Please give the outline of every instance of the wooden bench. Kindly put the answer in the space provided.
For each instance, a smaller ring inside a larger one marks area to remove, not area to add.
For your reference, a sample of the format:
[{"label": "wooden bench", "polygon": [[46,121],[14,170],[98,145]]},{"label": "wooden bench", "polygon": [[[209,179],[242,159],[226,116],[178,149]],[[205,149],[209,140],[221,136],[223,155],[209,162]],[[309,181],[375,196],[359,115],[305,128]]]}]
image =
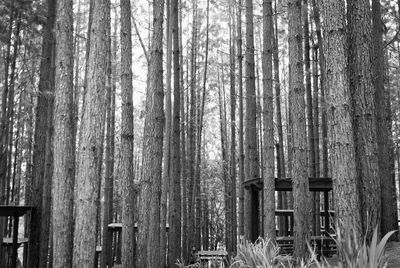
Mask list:
[{"label": "wooden bench", "polygon": [[220,251],[198,251],[196,254],[196,259],[198,259],[201,265],[201,267],[210,267],[211,263],[214,263],[216,262],[220,265],[217,267],[225,267],[225,263],[227,259],[228,254],[227,252],[223,250],[218,250]]}]

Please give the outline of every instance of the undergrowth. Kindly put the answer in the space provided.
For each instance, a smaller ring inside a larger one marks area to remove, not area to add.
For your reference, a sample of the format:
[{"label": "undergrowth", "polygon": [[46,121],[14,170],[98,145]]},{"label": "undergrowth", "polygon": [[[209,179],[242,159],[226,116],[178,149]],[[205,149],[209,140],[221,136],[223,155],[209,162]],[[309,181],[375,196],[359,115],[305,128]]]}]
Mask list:
[{"label": "undergrowth", "polygon": [[[260,238],[254,243],[250,243],[246,241],[242,242],[238,245],[237,255],[230,264],[228,268],[383,268],[387,267],[387,260],[385,254],[385,248],[389,237],[395,233],[395,231],[387,233],[383,238],[379,240],[378,235],[378,228],[375,228],[370,243],[368,243],[366,237],[360,242],[356,237],[354,228],[348,228],[340,230],[336,230],[336,237],[334,240],[337,246],[337,250],[340,257],[337,263],[329,263],[327,259],[318,260],[317,255],[309,244],[310,257],[308,259],[295,261],[291,256],[279,254],[279,247],[269,239]],[[201,268],[199,264],[189,266],[185,266],[179,261],[178,268]]]}]

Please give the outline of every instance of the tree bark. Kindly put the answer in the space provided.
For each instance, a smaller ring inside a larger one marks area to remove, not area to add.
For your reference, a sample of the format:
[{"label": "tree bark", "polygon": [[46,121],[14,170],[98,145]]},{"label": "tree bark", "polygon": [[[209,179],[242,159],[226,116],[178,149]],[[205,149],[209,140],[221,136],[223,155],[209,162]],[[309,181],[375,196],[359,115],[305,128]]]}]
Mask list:
[{"label": "tree bark", "polygon": [[238,83],[239,105],[239,128],[238,132],[239,152],[238,150],[239,158],[239,195],[239,226],[238,230],[239,232],[239,236],[242,237],[245,235],[244,226],[244,189],[243,184],[245,179],[244,170],[244,161],[245,157],[244,152],[244,144],[243,139],[244,135],[243,108],[243,89],[242,70],[243,72],[242,63],[243,62],[242,47],[242,0],[238,0],[237,15],[237,44],[238,78]]},{"label": "tree bark", "polygon": [[[46,166],[46,156],[52,148],[46,146],[47,142],[52,138],[48,136],[51,124],[52,126],[52,105],[54,105],[54,73],[52,68],[54,67],[54,52],[53,48],[55,40],[53,35],[56,7],[56,1],[47,0],[47,21],[43,32],[42,45],[42,56],[40,66],[39,92],[36,111],[36,124],[34,134],[34,139],[35,143],[33,149],[33,178],[31,188],[32,193],[31,196],[30,204],[36,208],[31,215],[30,224],[30,234],[28,260],[28,266],[33,268],[38,267],[43,267],[47,263],[39,260],[47,260],[47,250],[48,246],[46,240],[42,240],[41,233],[47,235],[41,232],[42,216],[42,212],[48,214],[42,208],[44,189],[47,185],[51,185],[51,178],[45,178],[45,173],[49,171]],[[41,243],[45,243],[45,251],[40,251]]]},{"label": "tree bark", "polygon": [[123,228],[122,233],[122,265],[125,267],[135,267],[135,262],[134,258],[135,246],[134,219],[135,193],[133,165],[134,134],[133,115],[133,96],[132,73],[132,62],[131,23],[131,9],[130,0],[121,0],[120,4],[121,8],[121,31],[120,35],[121,41],[121,84],[122,106],[121,137],[121,163],[122,195],[122,224]]},{"label": "tree bark", "polygon": [[[235,15],[233,3],[229,2],[230,16],[230,25],[229,29],[230,33],[229,45],[230,49],[230,122],[231,130],[230,163],[230,192],[231,214],[230,220],[232,229],[231,236],[231,251],[232,256],[235,256],[237,251],[237,199],[236,186],[237,182],[236,147],[236,102],[237,102],[235,86],[236,85],[235,76],[235,41],[236,37],[235,32]],[[207,211],[208,213],[208,207],[206,204]]]},{"label": "tree bark", "polygon": [[[384,27],[381,16],[381,6],[379,1],[372,0],[372,24],[373,54],[373,80],[375,91],[374,98],[375,96],[377,136],[379,173],[381,192],[381,221],[380,223],[382,234],[386,234],[390,231],[399,229],[397,221],[398,217],[394,169],[394,154],[391,137],[392,133],[390,107],[390,101],[386,103],[386,99],[390,98],[386,92],[385,87],[385,66],[383,40],[383,33]],[[385,109],[387,104],[389,104],[389,108]]]},{"label": "tree bark", "polygon": [[[105,162],[104,202],[104,209],[102,223],[102,241],[101,264],[101,268],[105,268],[112,263],[110,254],[111,254],[112,235],[108,231],[108,224],[112,223],[113,207],[114,170],[114,158],[115,148],[114,144],[115,126],[115,94],[114,87],[115,89],[114,77],[116,74],[115,68],[113,66],[113,59],[115,59],[116,49],[116,32],[114,32],[113,48],[111,50],[111,33],[107,40],[110,43],[109,50],[107,54],[108,58],[107,67],[107,93],[106,97],[107,101],[106,106],[106,139]],[[110,24],[110,34],[111,32],[111,22]]]},{"label": "tree bark", "polygon": [[160,209],[162,165],[164,116],[163,103],[163,65],[162,61],[163,47],[163,30],[164,0],[158,0],[153,2],[153,30],[150,56],[149,81],[146,99],[146,109],[143,140],[143,172],[141,182],[139,211],[138,258],[138,267],[161,267],[160,250]]},{"label": "tree bark", "polygon": [[355,146],[353,138],[353,130],[351,110],[351,105],[350,86],[348,78],[347,61],[347,46],[345,30],[346,29],[345,10],[345,4],[343,0],[338,1],[334,0],[323,0],[322,10],[324,18],[324,54],[326,58],[326,76],[327,96],[329,128],[329,147],[331,151],[331,157],[333,188],[336,216],[339,223],[339,228],[349,228],[349,225],[355,227],[356,235],[356,239],[361,239],[361,225],[360,202],[357,192],[357,180]]},{"label": "tree bark", "polygon": [[78,163],[76,189],[76,210],[74,236],[74,254],[73,265],[77,267],[93,267],[95,253],[97,229],[91,225],[97,221],[98,192],[99,190],[99,171],[101,167],[103,147],[103,138],[105,121],[107,66],[107,54],[109,45],[107,34],[107,29],[110,18],[110,0],[102,0],[93,2],[93,20],[90,32],[90,37],[86,94],[81,125],[81,139],[79,143],[78,154]]},{"label": "tree bark", "polygon": [[362,229],[367,236],[367,240],[371,238],[373,230],[380,222],[381,206],[381,193],[379,176],[378,155],[376,139],[376,109],[374,99],[374,92],[372,66],[372,52],[371,37],[372,33],[371,24],[371,14],[369,0],[348,0],[347,18],[348,22],[348,39],[350,82],[350,86],[353,109],[353,121],[356,156],[357,179],[359,184],[358,189],[361,203]]},{"label": "tree bark", "polygon": [[172,16],[173,61],[174,75],[174,97],[172,138],[171,159],[171,171],[170,192],[170,202],[169,225],[170,229],[168,239],[169,267],[175,267],[178,259],[181,259],[182,255],[181,238],[181,171],[180,138],[180,119],[181,99],[180,74],[180,53],[179,34],[180,36],[178,18],[178,0],[172,0],[171,12]]},{"label": "tree bark", "polygon": [[263,100],[263,127],[264,145],[262,149],[264,157],[264,176],[263,181],[264,201],[263,199],[264,207],[264,235],[273,241],[275,241],[276,232],[275,229],[275,162],[274,153],[275,147],[274,143],[273,96],[272,65],[273,41],[273,30],[272,7],[272,0],[263,0],[263,47],[262,51],[263,87],[264,91]]},{"label": "tree bark", "polygon": [[190,107],[188,112],[189,116],[188,125],[188,163],[189,167],[188,171],[189,175],[188,200],[188,211],[189,215],[188,230],[188,248],[191,252],[195,244],[195,202],[194,198],[195,194],[195,161],[196,139],[196,108],[196,96],[195,92],[196,84],[196,74],[197,70],[196,65],[197,27],[197,11],[196,13],[197,5],[197,1],[193,1],[193,6],[192,33],[191,44],[191,70],[190,93]]},{"label": "tree bark", "polygon": [[[254,179],[259,177],[259,166],[257,150],[256,101],[255,78],[254,55],[254,42],[253,19],[253,5],[252,0],[246,0],[246,50],[245,54],[246,66],[246,119],[245,142],[245,176],[246,180]],[[253,205],[259,203],[258,191],[254,190],[245,191],[245,232],[246,238],[255,241],[258,237],[259,233],[258,226],[258,218],[259,212],[257,206]]]},{"label": "tree bark", "polygon": [[[171,148],[172,124],[171,91],[171,78],[172,74],[171,70],[172,60],[172,29],[171,4],[171,0],[166,0],[166,36],[167,40],[166,55],[166,79],[165,102],[165,124],[164,133],[163,156],[163,172],[162,185],[161,208],[161,226],[165,226],[167,221],[167,211],[168,209],[167,204],[167,200],[169,195],[171,180],[170,174],[171,170]],[[161,228],[160,238],[161,248],[161,258],[167,262],[166,252],[167,248],[167,236],[165,228]]]},{"label": "tree bark", "polygon": [[52,190],[52,199],[53,257],[52,261],[53,267],[72,267],[73,233],[73,220],[74,178],[75,174],[74,167],[74,152],[75,148],[73,142],[73,33],[73,1],[69,0],[59,0],[57,3],[57,13],[55,25],[56,48],[55,49],[55,98],[54,121],[54,166],[53,177],[58,179],[53,181]]},{"label": "tree bark", "polygon": [[307,248],[306,244],[310,238],[310,225],[311,207],[307,166],[307,155],[306,151],[307,147],[306,131],[305,102],[304,96],[305,92],[303,82],[303,62],[302,39],[303,41],[301,22],[301,9],[302,5],[300,0],[292,0],[288,2],[289,30],[289,89],[291,92],[292,108],[291,113],[293,120],[292,130],[293,136],[293,167],[292,174],[294,213],[294,257],[297,258],[305,257],[307,253]]}]

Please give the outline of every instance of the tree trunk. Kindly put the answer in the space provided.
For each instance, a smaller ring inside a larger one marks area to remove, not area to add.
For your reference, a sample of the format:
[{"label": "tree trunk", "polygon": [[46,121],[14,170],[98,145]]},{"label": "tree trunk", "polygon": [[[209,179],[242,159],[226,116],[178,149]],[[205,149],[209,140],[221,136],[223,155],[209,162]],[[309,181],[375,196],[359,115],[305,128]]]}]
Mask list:
[{"label": "tree trunk", "polygon": [[[115,96],[114,87],[115,87],[113,75],[116,76],[115,69],[113,66],[114,53],[116,53],[116,33],[114,33],[113,47],[112,50],[110,44],[109,49],[107,54],[108,58],[107,67],[107,93],[106,97],[107,101],[106,106],[106,140],[105,163],[104,202],[104,209],[102,221],[102,241],[101,264],[101,268],[106,268],[112,261],[110,255],[111,252],[112,236],[108,231],[108,224],[112,223],[113,207],[113,198],[114,176],[114,143],[115,127],[114,129],[115,121],[115,106],[113,103]],[[108,38],[108,42],[111,43],[111,34]],[[111,33],[111,22],[109,30]]]},{"label": "tree trunk", "polygon": [[121,8],[121,31],[120,35],[121,41],[121,84],[122,106],[121,135],[121,165],[122,195],[122,265],[125,267],[135,267],[134,255],[135,249],[134,217],[135,195],[133,164],[134,135],[133,114],[133,103],[132,68],[132,54],[131,31],[131,9],[130,0],[121,0],[120,4]]},{"label": "tree trunk", "polygon": [[[42,52],[40,67],[39,93],[37,102],[36,115],[36,124],[34,134],[34,139],[35,143],[33,149],[33,179],[31,187],[32,192],[31,197],[30,204],[36,208],[31,215],[30,226],[30,234],[28,260],[28,267],[44,267],[47,262],[38,262],[41,260],[47,260],[47,243],[41,239],[42,212],[42,208],[43,188],[51,184],[51,177],[45,181],[46,165],[46,160],[47,150],[52,150],[52,147],[46,147],[47,142],[52,137],[48,137],[50,126],[52,123],[52,113],[49,113],[52,109],[54,89],[54,73],[52,69],[54,58],[53,52],[54,39],[53,32],[56,8],[56,2],[48,0],[47,3],[47,22],[43,31]],[[41,243],[46,243],[44,252],[40,252]]]},{"label": "tree trunk", "polygon": [[178,0],[172,0],[171,12],[172,14],[172,28],[173,50],[174,83],[174,96],[173,119],[173,125],[171,159],[171,171],[170,192],[169,234],[168,239],[169,267],[175,267],[178,259],[181,259],[182,254],[181,239],[181,176],[180,141],[180,113],[181,105],[180,68],[180,52],[179,35],[178,10]]},{"label": "tree trunk", "polygon": [[[398,217],[394,169],[394,155],[391,138],[392,132],[391,124],[392,124],[390,112],[390,101],[387,103],[385,100],[391,96],[386,96],[385,85],[385,66],[383,41],[382,36],[384,28],[381,16],[381,8],[379,0],[372,0],[372,16],[373,62],[373,80],[375,91],[374,98],[375,96],[377,136],[379,173],[381,192],[381,222],[380,222],[382,234],[386,234],[390,231],[399,229],[397,221]],[[386,105],[389,104],[389,109],[386,109]]]},{"label": "tree trunk", "polygon": [[323,0],[322,10],[325,22],[324,27],[324,54],[326,58],[326,74],[327,97],[330,141],[329,139],[329,147],[331,151],[333,189],[335,205],[336,217],[340,224],[339,228],[347,228],[354,225],[357,239],[361,238],[361,224],[360,203],[357,191],[358,186],[356,181],[357,173],[356,171],[355,148],[353,137],[353,129],[351,113],[351,106],[350,87],[348,79],[346,49],[347,50],[345,28],[345,4],[343,0],[338,1],[334,0]]},{"label": "tree trunk", "polygon": [[263,100],[263,127],[264,145],[262,149],[264,157],[264,176],[263,180],[264,204],[264,235],[274,242],[276,233],[275,228],[275,179],[274,136],[273,103],[273,92],[272,69],[273,37],[272,0],[263,0],[263,41],[262,58],[263,80],[263,87],[264,91]]},{"label": "tree trunk", "polygon": [[153,2],[153,31],[150,56],[149,81],[146,99],[146,109],[143,140],[143,172],[141,180],[140,201],[139,208],[138,261],[138,267],[161,267],[160,252],[160,209],[162,165],[164,116],[163,103],[163,65],[162,60],[163,46],[162,42],[163,38],[163,30],[164,0],[158,0]]},{"label": "tree trunk", "polygon": [[291,92],[292,108],[291,113],[293,120],[292,130],[293,136],[293,167],[292,174],[294,213],[294,258],[306,257],[307,249],[306,243],[310,240],[310,219],[311,207],[307,166],[307,155],[306,151],[307,147],[304,92],[303,77],[302,29],[301,24],[301,7],[302,5],[300,0],[292,0],[288,2],[289,30],[289,76],[290,80],[289,84],[289,88]]},{"label": "tree trunk", "polygon": [[185,119],[186,118],[185,113],[184,75],[183,67],[184,63],[183,58],[182,30],[182,2],[183,1],[179,0],[179,37],[180,65],[181,63],[180,72],[180,87],[181,91],[180,96],[181,97],[180,104],[181,130],[180,128],[181,138],[181,193],[182,201],[181,205],[182,221],[182,227],[181,231],[182,237],[182,256],[184,263],[188,258],[188,241],[187,236],[188,220],[188,216],[187,183],[187,178],[186,140],[186,125],[187,123]]},{"label": "tree trunk", "polygon": [[[309,19],[308,0],[303,0],[303,28],[304,58],[305,80],[306,101],[307,133],[307,148],[308,164],[307,162],[308,170],[308,177],[316,177],[315,172],[315,158],[314,135],[314,122],[312,103],[311,71],[310,52],[310,40]],[[312,195],[312,221],[311,219],[312,227],[312,234],[315,235],[319,234],[320,230],[319,223],[319,217],[320,215],[316,213],[319,206],[316,202],[316,198],[319,193],[314,192]]]},{"label": "tree trunk", "polygon": [[73,55],[73,1],[67,0],[59,0],[57,4],[57,13],[55,25],[55,37],[57,41],[55,51],[55,91],[54,126],[54,166],[53,177],[58,179],[53,181],[52,188],[52,199],[53,257],[52,262],[54,267],[72,267],[73,233],[73,216],[74,178],[75,174],[74,167],[74,155],[75,147],[73,143]]},{"label": "tree trunk", "polygon": [[197,6],[197,1],[193,1],[193,10],[191,50],[191,71],[190,94],[190,109],[188,112],[189,116],[188,125],[188,163],[189,167],[188,174],[189,172],[188,203],[189,222],[188,225],[188,248],[191,252],[195,244],[195,202],[194,198],[195,194],[195,160],[196,138],[196,108],[196,96],[195,92],[196,84],[196,57],[197,35],[197,14],[196,10]]},{"label": "tree trunk", "polygon": [[[165,124],[164,133],[163,156],[163,170],[162,185],[161,208],[161,226],[165,226],[167,221],[167,209],[168,211],[167,202],[167,198],[169,194],[170,181],[172,177],[170,177],[171,167],[171,147],[172,125],[171,92],[171,81],[172,49],[172,45],[171,0],[166,0],[166,36],[167,40],[166,55],[166,79],[165,102]],[[167,245],[167,236],[165,228],[161,228],[160,239],[161,255],[161,259],[165,261],[162,265],[163,268],[167,259],[166,255]]]},{"label": "tree trunk", "polygon": [[[230,186],[228,174],[228,160],[227,137],[226,109],[225,100],[224,78],[223,67],[223,62],[221,65],[221,78],[218,71],[218,80],[219,82],[218,89],[219,111],[220,125],[221,153],[222,157],[222,180],[224,183],[224,194],[225,216],[225,242],[228,254],[231,252],[231,226],[229,221],[231,208],[230,205],[229,186]],[[222,54],[221,59],[222,61]]]},{"label": "tree trunk", "polygon": [[[254,42],[253,19],[253,5],[252,0],[246,0],[246,51],[245,55],[246,59],[246,122],[245,145],[245,174],[246,180],[255,179],[259,177],[259,167],[257,149],[256,102],[255,78],[254,57]],[[245,192],[245,234],[248,239],[254,241],[258,238],[259,234],[258,225],[259,212],[258,207],[259,199],[257,190],[250,190]]]},{"label": "tree trunk", "polygon": [[239,236],[242,237],[245,235],[244,226],[244,189],[243,184],[245,179],[244,170],[244,161],[245,157],[244,152],[244,144],[243,139],[244,135],[243,108],[243,96],[242,63],[243,62],[242,47],[242,0],[238,0],[237,15],[237,46],[238,54],[237,52],[238,68],[238,77],[239,111],[239,128],[238,132],[239,146],[238,144],[239,150],[239,187],[239,226],[238,230],[239,232]]},{"label": "tree trunk", "polygon": [[237,182],[236,161],[236,100],[237,102],[235,86],[236,85],[235,76],[235,44],[234,42],[236,37],[235,32],[235,16],[233,3],[229,2],[230,18],[230,24],[229,28],[230,34],[229,44],[230,50],[230,114],[231,137],[230,156],[230,197],[231,215],[230,219],[231,227],[231,252],[232,256],[235,256],[237,251],[237,201],[236,186]]},{"label": "tree trunk", "polygon": [[359,187],[358,190],[360,197],[361,204],[362,230],[367,236],[367,240],[371,238],[373,230],[380,222],[381,206],[381,198],[379,174],[378,157],[376,138],[376,109],[374,101],[374,94],[375,90],[373,84],[372,55],[371,34],[372,36],[370,4],[368,0],[348,0],[347,18],[348,22],[348,39],[350,82],[350,86],[353,109],[353,115],[354,133],[356,157],[356,164]]},{"label": "tree trunk", "polygon": [[109,45],[107,34],[107,29],[110,22],[110,4],[109,0],[102,0],[93,2],[93,21],[91,27],[89,50],[86,96],[84,102],[83,116],[82,117],[81,137],[78,150],[78,158],[76,202],[76,210],[74,236],[74,254],[73,265],[77,267],[92,267],[94,263],[97,230],[91,225],[97,221],[98,194],[100,177],[99,171],[102,160],[104,126],[105,121],[107,66],[107,54]]}]

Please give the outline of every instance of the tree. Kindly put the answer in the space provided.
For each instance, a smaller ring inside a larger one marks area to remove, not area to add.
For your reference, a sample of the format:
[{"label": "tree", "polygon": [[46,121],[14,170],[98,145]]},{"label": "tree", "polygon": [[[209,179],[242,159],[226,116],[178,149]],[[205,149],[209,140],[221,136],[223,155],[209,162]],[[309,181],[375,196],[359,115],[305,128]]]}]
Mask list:
[{"label": "tree", "polygon": [[96,244],[97,228],[93,228],[93,223],[97,222],[98,213],[97,211],[100,174],[98,170],[101,170],[103,139],[105,120],[107,67],[109,46],[107,31],[110,15],[110,0],[102,0],[93,2],[93,21],[91,25],[88,64],[86,82],[86,95],[84,101],[84,106],[81,124],[81,138],[79,143],[78,154],[76,190],[76,210],[74,236],[74,252],[73,265],[77,267],[92,267],[94,264],[94,260]]},{"label": "tree", "polygon": [[273,106],[273,94],[272,71],[273,36],[272,4],[271,0],[263,0],[263,51],[262,58],[263,80],[264,95],[263,96],[263,126],[264,146],[262,149],[264,156],[264,180],[263,184],[264,198],[264,211],[263,215],[264,219],[264,235],[273,240],[274,242],[276,233],[275,228],[275,180],[274,135]]},{"label": "tree", "polygon": [[236,102],[237,102],[235,86],[236,85],[235,74],[235,38],[235,15],[233,3],[229,2],[229,17],[230,23],[229,28],[230,36],[229,40],[230,62],[230,118],[231,132],[230,163],[230,197],[231,215],[230,219],[231,227],[231,249],[232,255],[236,255],[237,247],[237,205],[236,201],[237,197],[236,190],[237,179],[236,142]]},{"label": "tree", "polygon": [[[48,144],[52,138],[49,131],[52,124],[54,97],[54,57],[53,53],[54,41],[54,37],[53,33],[56,8],[56,1],[47,1],[47,21],[43,32],[42,51],[42,57],[40,70],[39,91],[40,93],[38,97],[36,113],[36,124],[34,134],[35,145],[33,151],[33,176],[32,185],[30,185],[32,191],[30,204],[36,208],[31,215],[30,224],[30,242],[28,258],[29,262],[28,267],[41,267],[45,266],[47,262],[48,237],[48,232],[42,232],[42,227],[50,224],[50,205],[46,209],[42,209],[43,198],[44,194],[44,188],[51,189],[51,176],[46,178],[45,175],[50,173],[49,167],[52,168],[50,161],[45,157],[49,155],[51,148]],[[42,215],[46,216],[43,219]]]},{"label": "tree", "polygon": [[307,248],[306,244],[310,237],[310,209],[311,207],[307,166],[307,157],[306,150],[307,146],[306,133],[304,88],[303,81],[303,62],[302,43],[301,4],[301,0],[292,0],[288,2],[289,30],[288,38],[289,42],[289,87],[292,106],[291,114],[293,121],[292,129],[293,139],[292,143],[293,157],[292,182],[293,186],[294,222],[294,257],[304,257],[307,253]]},{"label": "tree", "polygon": [[352,224],[355,228],[357,239],[361,238],[361,226],[360,203],[359,197],[357,193],[357,179],[355,147],[353,136],[353,126],[351,110],[351,105],[350,86],[348,78],[347,59],[347,46],[345,30],[346,26],[344,1],[328,0],[323,1],[322,9],[324,20],[324,52],[326,63],[326,85],[328,90],[327,95],[329,130],[329,147],[331,151],[331,157],[333,188],[336,216],[339,223],[344,228],[348,228],[348,224]]},{"label": "tree", "polygon": [[73,123],[73,15],[73,1],[69,0],[59,0],[57,3],[57,13],[55,25],[55,36],[56,40],[55,53],[55,92],[54,125],[54,177],[52,188],[52,199],[53,257],[53,267],[72,267],[73,231],[73,193],[75,171],[74,166]]},{"label": "tree", "polygon": [[[166,0],[166,36],[167,40],[166,53],[166,79],[165,102],[165,122],[164,133],[163,156],[163,169],[161,205],[161,226],[165,226],[167,221],[167,212],[168,208],[167,205],[167,201],[169,193],[170,182],[171,178],[170,176],[171,166],[170,168],[171,160],[171,147],[172,125],[171,92],[171,86],[172,44],[171,2],[170,0]],[[160,238],[161,244],[161,259],[166,260],[167,237],[166,228],[161,228]]]},{"label": "tree", "polygon": [[238,72],[238,76],[239,112],[238,110],[239,116],[238,144],[239,150],[238,152],[239,156],[239,193],[239,235],[243,237],[245,233],[244,230],[244,189],[243,184],[245,179],[244,168],[244,160],[245,158],[243,145],[244,145],[243,139],[244,135],[243,126],[243,87],[242,70],[243,72],[242,64],[243,60],[242,49],[242,17],[241,13],[242,9],[242,0],[239,0],[237,8],[237,50]]},{"label": "tree", "polygon": [[162,42],[163,38],[163,26],[164,4],[164,0],[157,0],[153,2],[153,30],[150,55],[149,78],[149,82],[146,97],[146,109],[143,140],[143,168],[141,182],[139,211],[138,257],[138,267],[161,267],[160,252],[160,205],[161,189],[162,161],[163,137],[164,120],[163,103],[163,65],[162,60],[163,46]]},{"label": "tree", "polygon": [[188,177],[189,181],[188,190],[188,227],[188,245],[189,253],[195,245],[195,200],[194,198],[196,193],[195,190],[195,161],[196,139],[196,95],[195,93],[197,72],[196,59],[197,35],[197,0],[193,2],[192,28],[191,47],[191,62],[190,71],[191,75],[190,88],[190,104],[188,114],[188,160]]},{"label": "tree", "polygon": [[373,81],[375,89],[374,95],[376,111],[377,136],[379,173],[381,192],[381,221],[380,223],[382,234],[386,234],[390,231],[398,229],[398,225],[397,221],[398,217],[395,180],[394,171],[394,154],[392,140],[392,135],[390,107],[386,110],[386,106],[390,97],[388,93],[385,89],[385,66],[383,40],[384,25],[382,24],[381,13],[381,5],[379,1],[372,0],[372,29],[373,51]]},{"label": "tree", "polygon": [[372,36],[370,4],[368,0],[347,0],[348,40],[350,84],[353,112],[353,121],[358,182],[358,190],[360,197],[361,207],[362,227],[363,233],[367,234],[367,240],[372,234],[372,229],[380,223],[381,199],[378,159],[376,128],[376,109],[374,99],[374,95],[375,89],[373,85],[371,34]]},{"label": "tree", "polygon": [[[246,0],[246,50],[245,54],[246,68],[246,119],[245,142],[245,176],[246,180],[254,179],[259,177],[259,168],[257,148],[257,137],[256,114],[256,101],[255,80],[254,57],[254,42],[253,19],[253,5],[252,0]],[[245,191],[245,194],[245,234],[249,240],[255,241],[258,237],[259,234],[258,229],[258,218],[254,215],[258,215],[258,206],[253,206],[258,203],[258,192],[255,190]]]},{"label": "tree", "polygon": [[172,0],[171,6],[172,20],[173,63],[174,71],[174,101],[173,114],[172,131],[171,158],[170,203],[169,223],[170,229],[168,239],[169,267],[175,267],[176,260],[181,258],[181,252],[182,249],[181,244],[181,173],[180,136],[181,132],[180,125],[181,94],[180,79],[180,52],[179,35],[180,35],[178,19],[178,0]]},{"label": "tree", "polygon": [[135,267],[134,256],[134,246],[135,242],[134,223],[135,188],[134,185],[133,158],[133,143],[134,139],[133,128],[133,97],[132,74],[131,65],[132,67],[131,21],[131,9],[130,0],[121,0],[121,32],[120,36],[121,40],[121,84],[122,106],[121,141],[121,159],[122,193],[122,224],[123,228],[122,235],[122,264],[126,267]]}]

